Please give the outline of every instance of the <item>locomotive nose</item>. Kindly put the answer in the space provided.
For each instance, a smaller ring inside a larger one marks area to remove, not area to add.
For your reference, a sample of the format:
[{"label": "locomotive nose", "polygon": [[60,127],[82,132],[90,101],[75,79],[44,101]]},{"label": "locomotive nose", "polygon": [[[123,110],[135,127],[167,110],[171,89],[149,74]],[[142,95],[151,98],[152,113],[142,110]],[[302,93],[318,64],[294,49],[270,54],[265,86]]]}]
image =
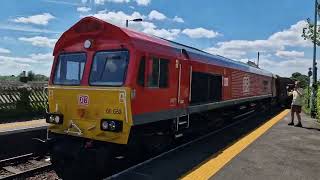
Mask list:
[{"label": "locomotive nose", "polygon": [[130,130],[132,124],[130,107],[128,104],[131,100],[130,98],[131,88],[110,88],[102,87],[98,88],[86,87],[61,87],[59,88],[55,87],[50,89],[51,93],[50,100],[50,111],[54,115],[58,115],[63,122],[59,124],[53,123],[53,127],[50,127],[50,131],[57,133],[78,136],[105,141],[110,141],[123,144],[127,143]]}]

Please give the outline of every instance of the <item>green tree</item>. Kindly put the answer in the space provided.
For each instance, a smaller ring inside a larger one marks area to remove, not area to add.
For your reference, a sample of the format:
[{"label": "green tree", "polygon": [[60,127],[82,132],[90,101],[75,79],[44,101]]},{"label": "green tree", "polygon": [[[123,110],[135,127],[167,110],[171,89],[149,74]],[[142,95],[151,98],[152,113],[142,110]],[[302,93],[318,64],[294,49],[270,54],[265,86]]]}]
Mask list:
[{"label": "green tree", "polygon": [[[312,43],[314,42],[314,24],[311,23],[309,18],[307,21],[307,23],[306,27],[303,28],[302,36],[305,40],[309,40],[313,42]],[[316,43],[319,47],[320,43],[320,34],[319,29],[317,26],[316,37]]]},{"label": "green tree", "polygon": [[39,74],[35,74],[34,81],[48,81],[49,79],[50,78],[44,75]]},{"label": "green tree", "polygon": [[35,80],[35,73],[31,72],[33,71],[28,71],[27,75],[28,79],[28,81],[31,81]]},{"label": "green tree", "polygon": [[291,79],[295,81],[300,81],[301,87],[307,87],[308,85],[309,77],[306,75],[304,75],[298,72],[296,72],[292,74]]},{"label": "green tree", "polygon": [[13,81],[19,80],[18,79],[15,75],[7,76],[1,76],[0,74],[0,80]]},{"label": "green tree", "polygon": [[32,81],[48,81],[49,79],[50,78],[46,76],[41,74],[36,74],[32,72],[34,71],[28,71],[27,73],[27,77],[24,78],[24,72],[22,72],[18,75],[17,76],[13,75],[4,75],[6,76],[0,75],[0,80],[13,81],[17,81],[22,80],[23,82]]}]

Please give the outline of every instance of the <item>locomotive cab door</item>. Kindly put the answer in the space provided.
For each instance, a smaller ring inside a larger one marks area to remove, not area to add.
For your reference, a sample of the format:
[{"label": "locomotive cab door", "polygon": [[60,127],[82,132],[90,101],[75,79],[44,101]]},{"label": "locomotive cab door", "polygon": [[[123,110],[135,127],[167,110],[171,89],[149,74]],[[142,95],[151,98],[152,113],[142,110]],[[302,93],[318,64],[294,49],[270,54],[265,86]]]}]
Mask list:
[{"label": "locomotive cab door", "polygon": [[177,97],[177,104],[178,108],[185,108],[187,107],[189,103],[190,89],[190,78],[191,78],[190,74],[190,70],[191,66],[189,66],[188,61],[189,60],[185,60],[179,59],[181,60],[176,60],[176,66],[178,66],[178,79],[177,84],[178,82]]},{"label": "locomotive cab door", "polygon": [[[190,124],[189,112],[188,112],[187,108],[188,108],[191,90],[192,68],[192,67],[189,62],[189,58],[186,52],[182,50],[182,57],[176,60],[176,69],[178,70],[177,91],[177,109],[181,110],[176,120],[176,131],[181,131],[184,129],[189,128]],[[181,134],[177,134],[176,137],[178,136],[179,137],[183,135]]]}]

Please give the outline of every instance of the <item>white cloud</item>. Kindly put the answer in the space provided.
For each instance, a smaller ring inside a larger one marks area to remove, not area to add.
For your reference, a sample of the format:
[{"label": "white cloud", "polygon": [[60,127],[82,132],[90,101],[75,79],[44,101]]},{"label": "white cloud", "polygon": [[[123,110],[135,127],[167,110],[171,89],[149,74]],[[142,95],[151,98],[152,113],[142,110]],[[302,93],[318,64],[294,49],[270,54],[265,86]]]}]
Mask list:
[{"label": "white cloud", "polygon": [[7,54],[11,53],[11,51],[7,49],[3,48],[0,48],[0,53],[3,54]]},{"label": "white cloud", "polygon": [[135,0],[138,5],[146,6],[150,4],[151,2],[151,0]]},{"label": "white cloud", "polygon": [[309,67],[312,63],[312,59],[300,58],[288,60],[285,60],[281,61],[272,59],[262,58],[260,61],[260,67],[269,71],[273,73],[277,74],[281,76],[289,77],[295,72],[299,72],[305,74],[307,73]]},{"label": "white cloud", "polygon": [[13,20],[14,22],[27,24],[29,23],[39,25],[47,25],[49,21],[55,18],[54,16],[49,13],[44,13],[42,14],[34,15],[26,17],[20,17],[16,18]]},{"label": "white cloud", "polygon": [[7,60],[3,60],[1,56],[0,57],[0,69],[1,75],[11,75],[18,74],[24,70],[28,69],[32,66],[26,63],[20,63],[13,61]]},{"label": "white cloud", "polygon": [[29,37],[31,38],[24,37],[20,37],[19,39],[20,41],[24,41],[30,43],[35,46],[42,47],[47,47],[51,48],[54,47],[55,44],[57,40],[55,39],[49,39],[48,37],[40,36],[37,36],[33,37]]},{"label": "white cloud", "polygon": [[219,33],[212,30],[208,30],[204,28],[200,27],[200,28],[189,29],[185,29],[181,32],[184,34],[190,37],[191,38],[213,38],[219,35]]},{"label": "white cloud", "polygon": [[[106,4],[105,3],[105,2],[120,3],[128,3],[131,1],[129,0],[94,0],[94,3],[100,5]],[[146,6],[150,4],[151,2],[151,0],[132,0],[135,1],[138,5],[142,6]]]},{"label": "white cloud", "polygon": [[184,21],[181,17],[175,16],[173,19],[173,21],[181,23],[184,23]]},{"label": "white cloud", "polygon": [[302,31],[302,30],[305,26],[306,28],[307,22],[303,21],[298,21],[297,23],[293,25],[288,29],[278,32],[277,32],[270,36],[268,40],[274,43],[277,43],[283,45],[281,46],[300,47],[311,47],[312,45],[310,42],[305,40],[301,37]]},{"label": "white cloud", "polygon": [[272,34],[268,39],[262,40],[251,40],[253,41],[245,40],[234,40],[222,42],[217,43],[216,46],[205,49],[206,52],[222,55],[231,58],[242,58],[247,55],[251,52],[257,53],[258,51],[263,52],[274,53],[278,51],[284,51],[286,47],[309,47],[313,44],[309,41],[304,40],[301,36],[302,28],[305,27],[306,23],[305,21],[299,21],[288,29]]},{"label": "white cloud", "polygon": [[95,4],[103,5],[105,2],[122,3],[127,3],[131,1],[129,0],[94,0]]},{"label": "white cloud", "polygon": [[279,44],[274,44],[273,42],[265,40],[256,40],[252,41],[244,40],[233,40],[229,41],[223,42],[218,42],[215,47],[211,47],[204,50],[206,51],[213,54],[217,54],[225,56],[229,58],[240,58],[245,56],[249,52],[255,52],[255,53],[259,51],[261,52],[270,51],[274,51],[278,49],[283,49],[283,47]]},{"label": "white cloud", "polygon": [[304,52],[302,51],[284,51],[278,50],[280,51],[277,51],[275,55],[282,58],[288,58],[288,59],[292,58],[296,59],[294,58],[300,58],[304,57]]},{"label": "white cloud", "polygon": [[47,53],[43,54],[41,53],[37,53],[39,54],[30,54],[29,56],[25,57],[6,56],[0,56],[0,60],[1,62],[6,61],[11,61],[19,63],[34,63],[49,62],[53,60],[53,57],[51,53]]},{"label": "white cloud", "polygon": [[28,56],[24,57],[6,56],[1,56],[0,54],[0,71],[1,75],[7,75],[18,74],[22,72],[23,70],[27,71],[31,70],[35,72],[36,73],[40,73],[45,75],[49,75],[51,66],[53,61],[53,57],[51,53],[47,53],[41,54],[43,53],[39,53],[37,54],[31,54]]},{"label": "white cloud", "polygon": [[179,29],[158,29],[148,28],[150,29],[146,29],[142,32],[149,34],[164,38],[169,40],[173,40],[179,35],[180,31]]},{"label": "white cloud", "polygon": [[[129,28],[132,29],[152,35],[153,35],[167,39],[172,40],[176,39],[181,33],[181,29],[172,29],[158,28],[154,23],[146,21],[145,19],[153,19],[162,20],[167,17],[163,14],[159,12],[154,10],[150,12],[148,16],[143,15],[138,12],[134,12],[131,14],[127,14],[122,11],[110,11],[108,12],[105,10],[92,15],[93,16],[118,26],[124,27],[125,25],[126,20],[131,19],[141,18],[145,20],[141,22],[129,22]],[[220,34],[219,33],[209,30],[202,28],[198,28],[194,29],[185,29],[184,32],[193,38],[211,38],[215,37]]]},{"label": "white cloud", "polygon": [[56,34],[60,34],[61,32],[54,31],[46,29],[40,28],[35,28],[28,25],[18,25],[14,24],[16,25],[10,24],[1,24],[0,22],[0,29],[6,30],[19,31],[23,32],[40,33],[45,33]]},{"label": "white cloud", "polygon": [[155,10],[153,10],[149,13],[148,18],[151,20],[163,20],[167,18],[164,14],[159,12]]},{"label": "white cloud", "polygon": [[[310,59],[304,58],[298,58],[292,59],[280,60],[276,57],[271,54],[264,54],[260,56],[260,58],[259,67],[263,69],[278,75],[285,77],[291,77],[292,73],[297,72],[299,72],[303,74],[307,74],[308,68],[312,62],[311,57]],[[239,60],[239,61],[246,63],[247,63],[249,59],[251,61],[256,63],[257,59],[255,58],[244,58]]]},{"label": "white cloud", "polygon": [[[125,25],[126,20],[130,19],[134,19],[139,18],[145,19],[145,16],[141,14],[138,12],[134,12],[130,15],[127,14],[121,11],[116,12],[112,11],[108,12],[104,11],[99,11],[98,13],[93,15],[95,17],[103,20],[108,22],[119,26],[124,27]],[[141,31],[147,28],[156,28],[156,27],[153,23],[144,21],[140,22],[131,22],[129,23],[129,27],[135,29],[139,31]]]},{"label": "white cloud", "polygon": [[77,6],[81,4],[69,2],[63,1],[49,0],[42,0],[49,3],[59,4],[64,5]]},{"label": "white cloud", "polygon": [[[154,23],[145,21],[141,21],[143,22],[130,22],[129,24],[129,28],[135,29],[135,30],[149,34],[172,40],[176,38],[180,33],[180,29],[159,29]],[[138,12],[134,12],[130,15],[126,14],[122,11],[114,12],[113,11],[109,12],[103,11],[97,12],[99,13],[92,15],[98,18],[106,21],[113,24],[124,27],[125,26],[125,22],[127,19],[131,19],[140,18],[145,19],[146,17],[147,16],[141,14]]]},{"label": "white cloud", "polygon": [[247,54],[246,53],[245,51],[233,50],[229,49],[227,50],[223,48],[209,47],[211,48],[204,49],[204,51],[205,51],[212,54],[222,55],[227,57],[230,58],[234,59],[242,57]]},{"label": "white cloud", "polygon": [[84,12],[82,13],[90,11],[92,9],[88,7],[78,7],[77,10],[79,12]]},{"label": "white cloud", "polygon": [[29,57],[34,60],[38,62],[51,62],[53,61],[53,57],[52,53],[44,53],[46,54],[41,53],[33,54],[35,53],[31,54],[30,53]]},{"label": "white cloud", "polygon": [[255,57],[257,52],[259,51],[263,54],[260,58],[260,67],[269,71],[273,73],[278,74],[282,76],[286,76],[290,77],[292,73],[297,72],[306,73],[309,67],[312,63],[312,58],[306,58],[304,51],[291,50],[287,50],[288,47],[290,49],[312,47],[312,42],[305,40],[301,37],[302,28],[306,26],[306,21],[298,21],[297,23],[284,30],[271,34],[267,39],[255,40],[234,40],[222,42],[217,43],[215,46],[206,49],[204,50],[210,53],[222,55],[230,58],[237,59],[250,59],[255,62]]}]

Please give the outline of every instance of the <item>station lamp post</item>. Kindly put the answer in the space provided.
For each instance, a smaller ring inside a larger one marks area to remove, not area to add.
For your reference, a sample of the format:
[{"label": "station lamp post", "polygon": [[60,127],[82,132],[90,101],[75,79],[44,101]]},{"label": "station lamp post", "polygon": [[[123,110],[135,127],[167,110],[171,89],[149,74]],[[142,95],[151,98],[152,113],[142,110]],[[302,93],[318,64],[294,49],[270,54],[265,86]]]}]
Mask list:
[{"label": "station lamp post", "polygon": [[136,19],[128,20],[127,18],[126,23],[126,27],[128,27],[129,23],[129,21],[138,22],[144,21],[140,18],[138,18]]},{"label": "station lamp post", "polygon": [[312,75],[312,69],[310,66],[308,73],[308,82],[307,95],[308,99],[307,100],[307,108],[310,108],[310,98],[311,100],[310,95],[310,81],[311,83],[310,79]]},{"label": "station lamp post", "polygon": [[313,70],[312,77],[312,85],[311,102],[311,117],[315,118],[316,116],[317,109],[316,105],[317,93],[317,77],[316,56],[317,36],[317,20],[319,9],[319,5],[317,0],[315,0],[315,7],[314,18],[313,43],[313,63],[312,70]]}]

